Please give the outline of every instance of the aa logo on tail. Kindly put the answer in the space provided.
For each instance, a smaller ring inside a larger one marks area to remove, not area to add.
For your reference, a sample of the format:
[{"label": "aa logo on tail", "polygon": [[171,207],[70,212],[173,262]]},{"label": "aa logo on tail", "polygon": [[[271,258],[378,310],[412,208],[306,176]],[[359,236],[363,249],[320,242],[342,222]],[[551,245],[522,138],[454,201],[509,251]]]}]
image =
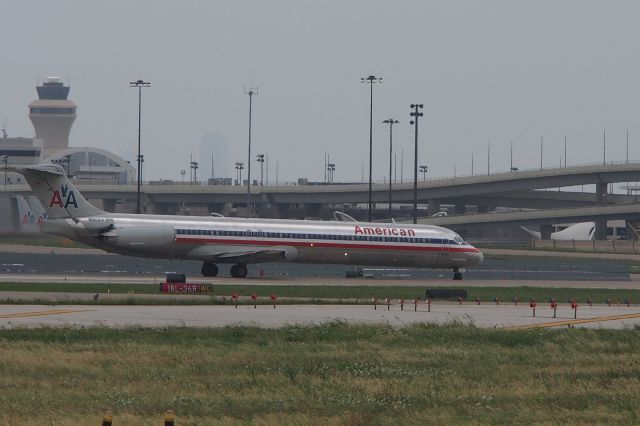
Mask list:
[{"label": "aa logo on tail", "polygon": [[34,224],[35,222],[35,216],[32,212],[29,212],[25,213],[22,219],[21,223],[25,225],[30,224]]},{"label": "aa logo on tail", "polygon": [[70,205],[72,205],[77,209],[78,207],[75,195],[73,190],[69,190],[68,186],[65,184],[61,186],[60,191],[56,190],[54,191],[51,199],[49,205],[49,207],[57,206],[62,208],[66,208]]}]

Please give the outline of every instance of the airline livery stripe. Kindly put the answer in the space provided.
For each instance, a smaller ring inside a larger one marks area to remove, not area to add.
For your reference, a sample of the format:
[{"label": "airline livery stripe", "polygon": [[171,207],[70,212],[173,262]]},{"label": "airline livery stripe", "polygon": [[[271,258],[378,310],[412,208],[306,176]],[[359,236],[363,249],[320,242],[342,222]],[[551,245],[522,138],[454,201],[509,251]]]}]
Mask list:
[{"label": "airline livery stripe", "polygon": [[256,246],[285,246],[323,248],[352,249],[364,249],[406,251],[435,251],[440,252],[444,251],[460,253],[462,252],[471,253],[477,253],[480,251],[474,247],[428,246],[419,246],[415,245],[411,246],[404,245],[364,244],[317,242],[285,241],[275,241],[242,239],[222,239],[194,237],[189,238],[181,237],[176,237],[175,242],[180,243],[221,244],[253,245]]}]

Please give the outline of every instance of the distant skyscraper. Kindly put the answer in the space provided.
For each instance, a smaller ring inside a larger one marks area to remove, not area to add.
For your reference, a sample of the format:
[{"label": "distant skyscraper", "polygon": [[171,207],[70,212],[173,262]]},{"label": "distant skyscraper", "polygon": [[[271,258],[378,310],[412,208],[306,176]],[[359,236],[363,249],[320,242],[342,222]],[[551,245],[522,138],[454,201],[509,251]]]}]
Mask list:
[{"label": "distant skyscraper", "polygon": [[216,178],[225,177],[230,177],[229,170],[229,157],[227,144],[222,134],[218,132],[209,132],[203,136],[200,145],[199,159],[200,158],[199,166],[202,178],[211,178],[212,156],[213,156],[214,173]]},{"label": "distant skyscraper", "polygon": [[71,127],[76,118],[76,104],[67,99],[70,89],[70,87],[63,85],[60,78],[56,77],[48,77],[42,85],[37,87],[37,91],[39,99],[32,102],[29,106],[30,110],[29,117],[35,129],[37,138],[42,139],[43,144],[41,154],[41,158],[46,158],[54,154],[59,151],[69,147],[69,138]]}]

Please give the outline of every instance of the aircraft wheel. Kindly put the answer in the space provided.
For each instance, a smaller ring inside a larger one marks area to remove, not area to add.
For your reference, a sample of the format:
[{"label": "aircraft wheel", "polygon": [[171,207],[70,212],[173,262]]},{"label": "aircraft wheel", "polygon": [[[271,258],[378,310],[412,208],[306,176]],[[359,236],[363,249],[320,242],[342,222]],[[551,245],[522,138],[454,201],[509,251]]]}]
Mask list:
[{"label": "aircraft wheel", "polygon": [[217,276],[218,272],[218,268],[216,264],[208,262],[204,262],[202,267],[201,270],[201,274],[204,276],[209,277],[213,277]]},{"label": "aircraft wheel", "polygon": [[248,272],[246,265],[242,264],[237,264],[233,266],[232,266],[230,271],[233,278],[244,278],[247,276]]}]

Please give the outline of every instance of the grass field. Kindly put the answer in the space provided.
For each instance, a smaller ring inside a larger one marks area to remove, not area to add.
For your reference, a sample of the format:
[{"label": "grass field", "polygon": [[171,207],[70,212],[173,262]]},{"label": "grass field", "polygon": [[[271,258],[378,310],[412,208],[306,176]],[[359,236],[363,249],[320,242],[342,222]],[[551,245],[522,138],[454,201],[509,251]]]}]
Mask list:
[{"label": "grass field", "polygon": [[556,424],[637,424],[640,420],[640,329],[612,331],[577,329],[558,331],[535,330],[527,331],[482,330],[473,327],[420,325],[402,328],[347,325],[337,322],[321,326],[284,328],[273,330],[253,328],[191,329],[64,329],[0,330],[0,408],[0,424],[99,424],[104,410],[112,409],[115,424],[160,424],[165,409],[176,410],[178,424],[469,424]]},{"label": "grass field", "polygon": [[[267,299],[274,292],[278,297],[344,300],[358,299],[364,302],[370,301],[372,293],[379,301],[388,298],[397,299],[401,297],[410,300],[417,296],[424,300],[426,287],[410,286],[341,286],[253,285],[225,285],[214,285],[214,294],[218,296],[229,296],[235,291],[240,295],[248,296],[255,292],[259,297]],[[580,303],[585,303],[588,297],[595,303],[604,303],[608,299],[613,303],[622,303],[626,300],[633,304],[640,303],[640,290],[559,288],[550,288],[521,286],[509,288],[499,287],[467,287],[468,294],[466,302],[474,302],[476,297],[485,302],[493,302],[496,297],[503,303],[511,303],[516,296],[521,302],[528,302],[532,298],[541,303],[547,302],[554,298],[560,303],[564,303],[573,298]],[[138,294],[159,294],[158,286],[154,284],[55,284],[30,283],[0,283],[0,291],[64,292]],[[434,290],[447,287],[429,287]]]}]

